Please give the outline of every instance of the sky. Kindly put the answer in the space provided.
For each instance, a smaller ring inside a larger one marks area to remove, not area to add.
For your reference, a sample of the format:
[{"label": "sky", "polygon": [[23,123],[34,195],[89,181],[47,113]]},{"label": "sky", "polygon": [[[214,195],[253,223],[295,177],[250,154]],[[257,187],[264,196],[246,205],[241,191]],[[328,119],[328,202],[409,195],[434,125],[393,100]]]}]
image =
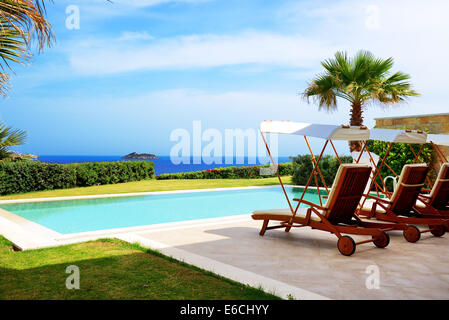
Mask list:
[{"label": "sky", "polygon": [[[202,130],[215,129],[222,133],[227,129],[257,129],[261,121],[269,119],[331,124],[346,124],[349,120],[349,104],[344,101],[338,101],[338,110],[330,113],[319,111],[315,104],[304,101],[300,96],[312,78],[323,70],[319,63],[341,49],[352,55],[363,48],[382,58],[394,57],[394,70],[411,74],[413,86],[422,95],[404,104],[387,109],[370,105],[364,112],[365,125],[372,127],[375,123],[374,118],[381,117],[449,112],[447,93],[449,66],[447,59],[449,44],[449,19],[445,16],[449,10],[449,0],[410,1],[317,0],[295,1],[241,0],[115,0],[111,3],[105,0],[56,0],[47,4],[47,17],[52,26],[57,41],[53,46],[34,56],[32,62],[25,66],[15,66],[8,97],[0,101],[0,120],[10,126],[28,131],[27,143],[15,150],[41,155],[120,155],[135,151],[167,155],[176,143],[169,138],[176,128],[192,132],[193,121],[201,121]],[[306,152],[304,141],[298,137],[279,137],[279,155],[288,156]],[[312,146],[318,153],[321,142],[313,140]],[[346,143],[337,143],[338,150],[346,152]],[[79,28],[73,20],[79,10]]]}]

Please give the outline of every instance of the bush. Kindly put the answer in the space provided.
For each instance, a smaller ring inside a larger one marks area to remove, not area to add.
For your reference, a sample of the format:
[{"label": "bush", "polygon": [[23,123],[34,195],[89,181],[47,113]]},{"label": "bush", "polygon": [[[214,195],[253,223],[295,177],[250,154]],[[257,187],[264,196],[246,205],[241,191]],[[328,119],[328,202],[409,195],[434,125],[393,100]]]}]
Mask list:
[{"label": "bush", "polygon": [[[198,171],[179,173],[173,173],[161,174],[156,176],[156,180],[181,179],[252,179],[269,177],[276,176],[275,172],[270,172],[270,165],[260,165],[258,166],[224,167],[220,168]],[[279,173],[281,176],[292,175],[293,171],[293,167],[292,163],[283,163],[278,166]]]},{"label": "bush", "polygon": [[[413,153],[417,154],[422,146],[418,144],[412,144],[413,152],[412,152],[409,145],[404,143],[393,143],[388,156],[385,162],[389,166],[394,170],[396,174],[400,175],[402,168],[405,164],[412,164],[415,160],[415,156]],[[433,148],[431,144],[427,142],[424,146],[418,159],[417,163],[427,163],[430,168],[429,176],[433,181],[436,177],[436,174],[433,168],[434,158]],[[367,144],[369,150],[374,153],[380,156],[381,160],[384,157],[390,144],[389,142],[370,140]],[[380,173],[383,178],[394,175],[385,164],[381,169]],[[387,186],[391,192],[392,189],[392,182],[390,178],[387,182]],[[376,180],[380,187],[382,183],[379,177]]]},{"label": "bush", "polygon": [[149,179],[154,178],[154,163],[149,161],[125,161],[86,163],[59,164],[45,163],[37,161],[24,161],[10,162],[5,161],[0,163],[0,194],[5,194],[22,193],[35,191],[59,189],[107,184],[111,184]]},{"label": "bush", "polygon": [[[411,150],[408,144],[400,143],[394,143],[386,160],[387,165],[390,166],[399,176],[404,165],[414,163],[415,157],[413,153],[417,154],[422,145],[412,144],[413,152]],[[301,155],[292,158],[294,169],[292,180],[295,185],[306,185],[313,168],[310,155]],[[330,156],[323,156],[319,163],[319,167],[323,175],[325,182],[329,188],[332,184],[339,166],[338,158]],[[431,169],[429,174],[432,181],[436,178],[436,174],[433,169],[434,156],[433,149],[431,144],[425,144],[421,152],[418,163],[427,163]],[[390,143],[382,141],[369,140],[367,145],[370,152],[377,154],[382,160],[388,149]],[[384,164],[381,169],[380,173],[383,178],[394,175]],[[352,163],[353,160],[351,156],[340,157],[342,163]],[[391,192],[393,188],[393,183],[390,178],[385,184]],[[376,180],[379,186],[382,186],[381,178],[377,176]],[[316,187],[315,179],[312,178],[310,185]],[[323,187],[321,180],[318,174],[319,187]]]},{"label": "bush", "polygon": [[[312,157],[309,155],[299,155],[296,157],[292,157],[293,165],[293,171],[294,169],[292,180],[295,185],[306,185],[313,169],[312,161]],[[336,174],[339,167],[339,163],[338,158],[334,156],[327,155],[322,157],[319,163],[319,167],[320,169],[326,184],[329,188],[331,186],[334,180]],[[339,159],[344,163],[352,163],[353,161],[352,156],[343,156]],[[314,178],[313,177],[309,185],[312,186],[317,186]],[[318,182],[320,187],[324,186],[318,173]],[[317,160],[319,156],[315,156]]]}]

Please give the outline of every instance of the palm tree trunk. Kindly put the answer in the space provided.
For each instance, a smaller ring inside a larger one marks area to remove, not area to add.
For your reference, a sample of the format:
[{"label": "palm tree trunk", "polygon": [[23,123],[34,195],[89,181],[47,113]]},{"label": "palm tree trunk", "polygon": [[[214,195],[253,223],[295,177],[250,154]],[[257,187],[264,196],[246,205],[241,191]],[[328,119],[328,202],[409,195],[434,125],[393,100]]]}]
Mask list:
[{"label": "palm tree trunk", "polygon": [[350,125],[353,126],[359,126],[363,124],[363,119],[362,112],[363,114],[362,107],[362,103],[360,102],[353,102],[351,107],[351,111],[350,115],[351,115],[350,121]]},{"label": "palm tree trunk", "polygon": [[[363,114],[362,107],[362,103],[360,102],[353,102],[351,107],[350,118],[350,125],[353,126],[361,126],[363,123],[363,119],[362,112]],[[349,143],[349,147],[351,152],[356,151],[361,151],[361,141],[350,141]]]}]

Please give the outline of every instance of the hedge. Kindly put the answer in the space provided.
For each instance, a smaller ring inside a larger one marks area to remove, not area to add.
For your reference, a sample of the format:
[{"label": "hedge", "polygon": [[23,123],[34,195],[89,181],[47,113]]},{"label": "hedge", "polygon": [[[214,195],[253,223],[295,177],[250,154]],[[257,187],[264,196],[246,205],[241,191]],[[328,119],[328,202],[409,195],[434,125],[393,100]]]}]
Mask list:
[{"label": "hedge", "polygon": [[154,178],[154,163],[149,161],[126,161],[64,164],[46,163],[35,161],[18,161],[16,162],[0,161],[0,194],[26,193],[27,192],[89,186],[107,184],[111,184],[149,179]]},{"label": "hedge", "polygon": [[[258,166],[222,167],[220,168],[189,172],[179,173],[169,173],[157,175],[156,180],[182,179],[253,179],[270,177],[275,176],[275,173],[269,165],[260,165]],[[292,175],[293,171],[293,167],[291,163],[283,163],[278,165],[279,174],[283,176],[288,175]]]},{"label": "hedge", "polygon": [[[299,155],[296,157],[292,157],[293,165],[293,173],[292,180],[295,185],[306,185],[310,175],[313,169],[312,163],[312,159],[310,155]],[[333,182],[339,167],[339,163],[338,158],[334,156],[326,155],[321,158],[319,163],[319,167],[327,186],[331,186]],[[352,163],[353,161],[352,156],[343,156],[339,159],[344,163]],[[309,184],[312,186],[317,186],[314,177]],[[318,176],[318,180],[319,186],[323,187],[324,186],[319,175]],[[315,156],[317,160],[319,156]]]}]

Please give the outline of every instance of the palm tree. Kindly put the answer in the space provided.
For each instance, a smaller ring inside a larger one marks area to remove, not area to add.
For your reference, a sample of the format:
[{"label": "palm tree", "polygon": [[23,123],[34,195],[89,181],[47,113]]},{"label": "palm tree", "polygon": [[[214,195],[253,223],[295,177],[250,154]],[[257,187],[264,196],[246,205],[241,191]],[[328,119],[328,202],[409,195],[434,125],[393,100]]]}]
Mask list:
[{"label": "palm tree", "polygon": [[403,102],[410,96],[418,96],[419,94],[413,90],[409,81],[410,76],[401,72],[391,74],[391,70],[393,66],[393,58],[383,59],[374,57],[373,54],[367,51],[359,51],[353,58],[349,58],[346,52],[337,52],[334,58],[325,60],[321,63],[325,70],[325,72],[317,76],[308,86],[304,91],[303,96],[309,102],[311,98],[318,103],[320,111],[323,108],[329,111],[337,108],[337,98],[341,98],[348,101],[351,105],[350,118],[350,125],[355,126],[359,126],[363,124],[363,111],[366,106],[370,104],[379,104],[384,106],[388,106]]},{"label": "palm tree", "polygon": [[35,40],[37,44],[38,53],[46,46],[50,46],[54,39],[49,22],[45,18],[45,8],[44,3],[40,0],[0,0],[0,94],[5,97],[9,83],[9,77],[7,70],[13,71],[9,62],[24,64],[31,58],[31,43]]},{"label": "palm tree", "polygon": [[[24,64],[29,61],[32,55],[31,43],[36,40],[38,53],[46,46],[50,46],[54,39],[49,22],[44,18],[45,8],[44,3],[40,0],[0,0],[0,94],[6,96],[7,90],[9,86],[9,75],[7,71],[14,72],[10,65],[11,62],[15,63]],[[32,155],[21,155],[8,149],[12,146],[24,144],[27,135],[25,131],[8,127],[4,124],[0,123],[0,160],[9,159],[32,159]]]},{"label": "palm tree", "polygon": [[26,132],[22,130],[9,127],[2,123],[0,123],[0,160],[10,159],[15,157],[18,155],[14,151],[8,150],[12,146],[20,145],[24,144],[27,136]]}]

